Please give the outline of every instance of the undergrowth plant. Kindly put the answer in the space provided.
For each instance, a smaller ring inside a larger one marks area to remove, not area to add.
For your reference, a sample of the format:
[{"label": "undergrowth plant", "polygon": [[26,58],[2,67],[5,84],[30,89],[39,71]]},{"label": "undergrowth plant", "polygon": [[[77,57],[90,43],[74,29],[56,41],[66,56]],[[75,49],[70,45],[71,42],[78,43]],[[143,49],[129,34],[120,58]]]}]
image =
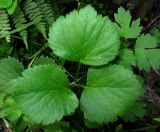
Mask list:
[{"label": "undergrowth plant", "polygon": [[[92,127],[92,124],[106,124],[115,122],[119,117],[126,121],[133,121],[138,117],[143,117],[146,111],[140,101],[140,97],[144,94],[143,79],[137,75],[134,71],[138,69],[148,71],[152,68],[160,68],[160,49],[157,48],[158,40],[153,36],[149,34],[141,34],[142,27],[140,25],[140,20],[132,20],[130,12],[120,7],[115,15],[115,20],[113,23],[108,17],[104,17],[98,14],[92,6],[89,5],[77,11],[75,10],[65,16],[61,16],[53,23],[49,21],[47,22],[53,26],[50,27],[49,32],[48,44],[56,59],[42,56],[31,63],[27,69],[24,68],[23,64],[14,58],[10,57],[0,60],[0,88],[3,100],[2,104],[4,108],[1,112],[1,117],[6,117],[15,122],[15,132],[18,128],[16,124],[22,122],[27,124],[30,129],[35,125],[44,125],[43,131],[60,129],[63,126],[68,127],[65,121],[64,123],[66,117],[71,117],[79,111],[82,111],[81,117],[88,127]],[[68,71],[67,67],[61,64],[59,60],[65,60],[65,62],[72,62],[76,63],[77,72]],[[32,22],[35,17],[28,13],[31,0],[27,0],[28,3],[24,9]],[[82,66],[86,68],[85,72],[81,74]],[[37,28],[42,24],[43,26],[43,23],[38,23]],[[45,127],[50,124],[49,128]],[[41,17],[41,13],[37,15]],[[42,19],[47,21],[47,18]]]},{"label": "undergrowth plant", "polygon": [[[6,38],[7,41],[10,42],[10,35],[18,32],[21,38],[24,42],[27,50],[28,48],[28,44],[27,39],[28,35],[27,28],[32,25],[34,25],[43,36],[46,40],[48,36],[47,37],[48,28],[54,21],[56,17],[55,13],[54,6],[50,6],[52,5],[47,1],[43,0],[24,0],[23,2],[16,0],[7,0],[7,2],[6,2],[3,0],[0,4],[0,38]],[[10,21],[13,21],[13,25],[10,24]]]}]

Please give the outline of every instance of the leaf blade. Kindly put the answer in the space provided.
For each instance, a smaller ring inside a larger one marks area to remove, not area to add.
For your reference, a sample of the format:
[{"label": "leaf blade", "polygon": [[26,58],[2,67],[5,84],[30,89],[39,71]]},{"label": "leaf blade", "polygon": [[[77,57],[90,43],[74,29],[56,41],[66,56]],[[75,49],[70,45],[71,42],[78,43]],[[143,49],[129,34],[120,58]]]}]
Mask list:
[{"label": "leaf blade", "polygon": [[136,58],[133,52],[133,51],[130,50],[130,49],[124,48],[126,49],[122,49],[120,55],[120,59],[119,64],[123,65],[125,67],[130,69],[132,65],[133,66],[136,66]]},{"label": "leaf blade", "polygon": [[21,74],[23,70],[23,66],[20,62],[19,64],[19,61],[14,58],[8,57],[9,58],[5,58],[1,60],[0,61],[0,86],[1,84],[0,90],[1,90],[8,93],[12,92],[15,84],[15,79],[16,79],[21,76]]},{"label": "leaf blade", "polygon": [[115,24],[115,28],[116,27],[118,31],[120,36],[127,39],[130,38],[134,38],[138,37],[142,29],[142,27],[140,25],[140,19],[138,19],[134,21],[131,22],[131,18],[132,18],[130,13],[129,10],[127,12],[124,8],[120,7],[118,10],[118,13],[116,14],[114,14],[115,19],[118,24]]},{"label": "leaf blade", "polygon": [[0,4],[0,8],[6,8],[10,6],[11,6],[12,2],[12,0],[1,0]]},{"label": "leaf blade", "polygon": [[160,49],[157,48],[158,43],[156,38],[155,38],[149,34],[145,35],[142,35],[137,39],[135,47],[135,54],[137,62],[137,64],[141,71],[142,70],[149,71],[151,67],[158,68],[160,67],[160,62],[157,60],[160,60]]},{"label": "leaf blade", "polygon": [[97,15],[97,13],[90,5],[79,11],[74,11],[69,14],[65,17],[61,17],[54,23],[52,28],[50,29],[49,38],[49,45],[55,54],[65,59],[72,61],[76,61],[89,65],[101,65],[106,64],[110,61],[114,59],[118,52],[119,46],[120,46],[118,34],[110,20],[108,18],[104,18],[100,15]]},{"label": "leaf blade", "polygon": [[123,115],[126,111],[126,110],[130,108],[134,102],[143,92],[139,83],[136,79],[136,78],[131,71],[121,66],[117,66],[115,65],[108,68],[98,69],[91,69],[88,71],[87,80],[87,85],[84,90],[81,96],[80,100],[81,108],[84,112],[84,115],[86,119],[92,122],[102,123],[106,123],[115,121],[117,118],[117,116],[119,116]]},{"label": "leaf blade", "polygon": [[64,117],[63,116],[71,114],[75,110],[78,105],[78,100],[76,96],[68,87],[68,81],[66,76],[64,72],[61,68],[56,65],[39,65],[41,66],[36,66],[27,70],[23,73],[23,78],[19,78],[17,81],[17,85],[14,92],[14,97],[16,101],[20,106],[22,110],[22,113],[24,113],[32,123],[39,124],[41,123],[45,125],[53,123],[62,119]]}]

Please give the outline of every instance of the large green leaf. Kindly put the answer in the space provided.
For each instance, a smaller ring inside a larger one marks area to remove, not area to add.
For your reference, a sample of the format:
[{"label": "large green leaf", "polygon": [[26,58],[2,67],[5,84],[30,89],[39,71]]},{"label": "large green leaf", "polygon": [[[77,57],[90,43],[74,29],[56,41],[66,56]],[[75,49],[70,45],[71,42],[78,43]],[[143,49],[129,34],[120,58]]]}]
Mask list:
[{"label": "large green leaf", "polygon": [[135,51],[136,58],[138,67],[142,70],[142,69],[148,71],[149,71],[151,67],[158,68],[160,67],[160,50],[158,47],[157,49],[158,43],[157,39],[149,34],[146,35],[143,35],[138,38],[136,42]]},{"label": "large green leaf", "polygon": [[13,86],[14,88],[15,80],[16,79],[21,76],[21,72],[23,71],[23,66],[20,62],[19,64],[19,61],[14,58],[8,57],[9,58],[5,58],[1,60],[0,61],[0,90],[2,90],[4,92],[12,92]]},{"label": "large green leaf", "polygon": [[84,114],[85,118],[92,122],[103,123],[112,122],[116,120],[118,116],[122,116],[133,104],[143,92],[139,83],[136,78],[130,70],[124,68],[124,67],[116,65],[100,69],[89,69],[87,77],[87,84],[81,96],[80,102],[81,106],[81,108],[84,112]]},{"label": "large green leaf", "polygon": [[49,45],[53,50],[54,53],[59,56],[65,59],[73,61],[78,61],[84,64],[93,65],[101,65],[106,64],[110,61],[114,59],[118,52],[119,46],[120,45],[119,38],[118,34],[114,27],[112,22],[106,17],[102,17],[101,15],[97,15],[97,12],[90,6],[85,7],[85,8],[80,10],[79,12],[74,10],[74,11],[69,14],[65,17],[60,17],[53,25],[50,29],[49,38]]},{"label": "large green leaf", "polygon": [[12,0],[0,0],[0,8],[6,8],[12,5]]},{"label": "large green leaf", "polygon": [[27,117],[31,123],[40,124],[38,123],[47,124],[53,123],[62,119],[64,117],[63,116],[71,114],[75,109],[78,105],[78,100],[75,94],[68,88],[69,86],[67,78],[64,71],[58,66],[54,64],[52,65],[44,65],[36,66],[27,70],[22,73],[23,77],[17,79],[17,84],[15,88],[14,95],[15,100],[19,105],[21,107],[22,111]]},{"label": "large green leaf", "polygon": [[125,10],[125,9],[121,7],[118,9],[118,13],[114,15],[115,17],[115,19],[118,24],[116,24],[116,27],[118,31],[120,36],[127,39],[130,38],[137,38],[135,37],[139,36],[140,32],[141,32],[142,28],[140,25],[140,19],[138,19],[134,21],[131,22],[131,17],[132,19],[130,12]]}]

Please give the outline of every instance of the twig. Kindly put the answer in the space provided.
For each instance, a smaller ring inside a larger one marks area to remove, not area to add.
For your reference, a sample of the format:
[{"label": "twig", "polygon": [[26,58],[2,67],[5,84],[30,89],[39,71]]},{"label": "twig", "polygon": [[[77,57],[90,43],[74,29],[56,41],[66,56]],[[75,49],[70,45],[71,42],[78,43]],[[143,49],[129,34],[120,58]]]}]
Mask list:
[{"label": "twig", "polygon": [[37,56],[44,50],[48,47],[48,43],[46,44],[38,51],[33,55],[30,57],[28,58],[30,59],[35,58],[33,57]]},{"label": "twig", "polygon": [[157,74],[158,75],[160,76],[160,74],[158,70],[156,68],[152,67],[153,69]]},{"label": "twig", "polygon": [[29,69],[39,54],[48,47],[48,43],[44,45],[40,50],[30,57],[29,58],[29,59],[33,58],[29,64],[28,67]]},{"label": "twig", "polygon": [[160,15],[158,16],[151,21],[147,26],[147,27],[143,29],[142,33],[145,32],[149,27],[150,29],[150,27],[156,20],[160,18]]},{"label": "twig", "polygon": [[28,66],[28,68],[30,68],[35,60],[37,56],[35,56],[31,61]]},{"label": "twig", "polygon": [[77,83],[75,83],[79,81],[84,78],[82,77],[80,78],[79,78],[75,81],[74,81],[68,85],[72,86],[77,86]]}]

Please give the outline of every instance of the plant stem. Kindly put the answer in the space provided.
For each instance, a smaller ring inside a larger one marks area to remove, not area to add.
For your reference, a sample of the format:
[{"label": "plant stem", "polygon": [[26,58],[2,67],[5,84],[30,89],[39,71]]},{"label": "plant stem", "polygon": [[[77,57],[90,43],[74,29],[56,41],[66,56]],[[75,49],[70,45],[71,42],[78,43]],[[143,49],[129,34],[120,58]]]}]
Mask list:
[{"label": "plant stem", "polygon": [[7,128],[10,128],[10,125],[7,120],[4,119],[6,118],[2,118],[4,123]]},{"label": "plant stem", "polygon": [[53,56],[49,53],[58,64],[59,65],[60,65],[62,69],[64,69],[67,74],[74,80],[75,80],[75,79],[71,73],[61,65],[60,61],[55,57]]},{"label": "plant stem", "polygon": [[77,82],[77,79],[80,71],[81,65],[79,62],[78,66],[75,78],[75,82]]},{"label": "plant stem", "polygon": [[77,7],[78,11],[80,8],[80,4],[81,4],[79,0],[76,0],[78,5],[78,9]]},{"label": "plant stem", "polygon": [[75,86],[83,88],[86,86],[79,84],[78,85],[75,81],[71,83],[70,82],[70,86]]},{"label": "plant stem", "polygon": [[85,87],[83,85],[79,84],[76,83],[84,78],[82,77],[78,78],[77,80],[70,83],[70,86],[74,86]]},{"label": "plant stem", "polygon": [[48,47],[48,43],[46,43],[42,48],[33,55],[30,57],[28,58],[30,59],[35,58],[33,57],[37,56],[44,50]]},{"label": "plant stem", "polygon": [[30,57],[29,58],[29,59],[33,58],[30,63],[29,62],[28,68],[30,68],[37,57],[44,49],[48,47],[48,43],[44,45],[40,50]]},{"label": "plant stem", "polygon": [[39,22],[41,20],[37,19],[33,21],[28,23],[21,27],[15,29],[4,35],[0,36],[0,38],[4,38],[8,36],[9,35],[13,34],[17,32],[21,32],[20,31],[25,29]]},{"label": "plant stem", "polygon": [[28,68],[30,68],[35,60],[37,56],[35,56],[31,61],[28,66]]}]

